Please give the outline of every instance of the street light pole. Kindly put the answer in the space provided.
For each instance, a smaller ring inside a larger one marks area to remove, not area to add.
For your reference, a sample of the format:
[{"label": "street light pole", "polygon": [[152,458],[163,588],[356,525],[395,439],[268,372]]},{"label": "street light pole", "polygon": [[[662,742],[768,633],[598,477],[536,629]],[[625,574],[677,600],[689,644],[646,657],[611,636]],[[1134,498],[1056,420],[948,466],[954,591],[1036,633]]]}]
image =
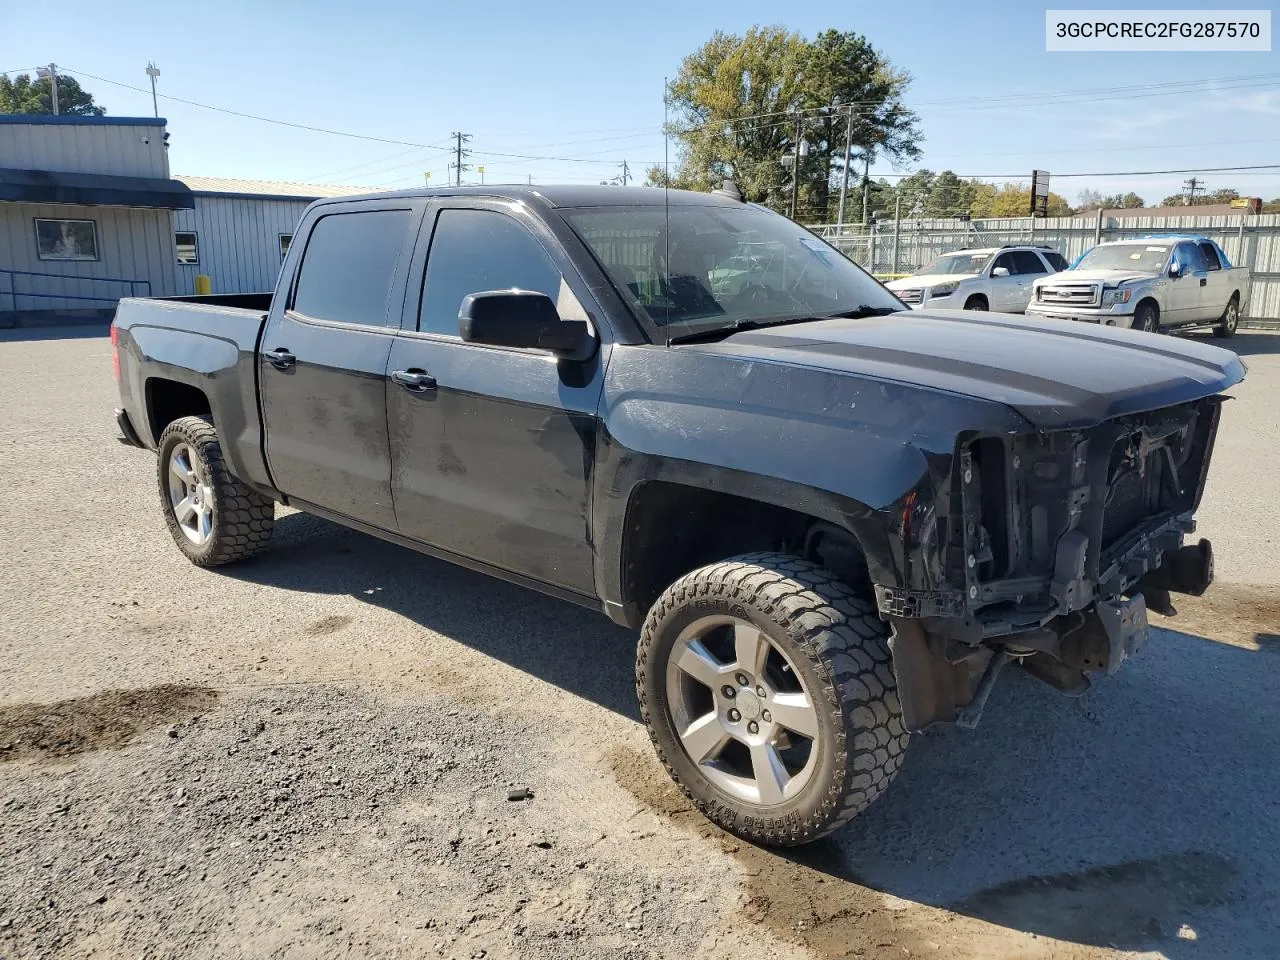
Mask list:
[{"label": "street light pole", "polygon": [[844,167],[838,207],[837,234],[842,232],[845,214],[846,198],[848,190],[851,158],[852,139],[853,113],[851,104],[846,124],[846,144],[844,154]]},{"label": "street light pole", "polygon": [[790,219],[796,220],[798,201],[798,193],[800,169],[802,126],[802,117],[797,115],[795,123],[795,136],[794,157],[792,167],[793,178],[790,202]]},{"label": "street light pole", "polygon": [[146,70],[146,73],[150,79],[151,90],[153,99],[153,108],[154,116],[158,119],[158,104],[156,90],[156,79],[160,74],[160,70],[149,60]]}]

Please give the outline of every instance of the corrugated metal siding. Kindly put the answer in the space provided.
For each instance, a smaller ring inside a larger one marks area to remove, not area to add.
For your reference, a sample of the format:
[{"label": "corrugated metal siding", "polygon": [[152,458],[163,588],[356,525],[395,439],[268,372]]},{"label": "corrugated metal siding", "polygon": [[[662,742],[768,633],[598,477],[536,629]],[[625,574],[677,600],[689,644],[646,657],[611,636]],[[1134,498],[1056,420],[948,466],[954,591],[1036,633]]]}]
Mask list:
[{"label": "corrugated metal siding", "polygon": [[176,266],[182,292],[193,292],[196,275],[210,275],[214,293],[264,292],[274,290],[282,261],[279,250],[279,235],[293,233],[308,203],[303,201],[273,200],[197,195],[195,209],[174,211],[174,231],[194,231],[197,235],[199,264]]},{"label": "corrugated metal siding", "polygon": [[[166,296],[178,293],[170,211],[115,207],[2,203],[0,207],[0,311],[58,310],[112,307],[114,299],[130,295]],[[97,224],[98,261],[40,260],[37,253],[34,222],[36,218],[92,220]],[[23,271],[43,275],[12,277],[3,270]],[[55,298],[25,296],[21,294],[54,294]],[[121,281],[145,281],[146,285]]]},{"label": "corrugated metal siding", "polygon": [[1280,214],[1113,218],[1104,218],[1100,233],[1096,214],[1036,220],[1033,235],[1028,218],[988,219],[969,222],[955,219],[901,220],[895,269],[894,242],[895,224],[891,221],[879,221],[872,234],[855,234],[856,227],[839,235],[830,227],[811,228],[827,237],[853,259],[876,273],[911,272],[941,254],[955,250],[1031,242],[1050,245],[1071,261],[1095,244],[1095,235],[1103,241],[1129,238],[1154,233],[1190,233],[1206,236],[1218,242],[1235,266],[1248,266],[1251,271],[1250,287],[1245,296],[1241,317],[1250,320],[1280,320]]},{"label": "corrugated metal siding", "polygon": [[93,125],[5,124],[0,127],[0,167],[129,176],[168,178],[169,174],[167,152],[163,145],[164,127],[149,125]]}]

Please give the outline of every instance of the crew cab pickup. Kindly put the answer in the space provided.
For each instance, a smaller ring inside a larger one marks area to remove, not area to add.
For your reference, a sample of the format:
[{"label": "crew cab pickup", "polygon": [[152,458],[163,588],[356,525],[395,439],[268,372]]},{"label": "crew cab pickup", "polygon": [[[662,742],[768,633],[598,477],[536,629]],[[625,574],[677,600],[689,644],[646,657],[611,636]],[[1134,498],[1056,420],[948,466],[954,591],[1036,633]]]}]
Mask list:
[{"label": "crew cab pickup", "polygon": [[1163,235],[1103,243],[1092,248],[1065,272],[1035,281],[1026,313],[1042,317],[1082,321],[1154,332],[1210,326],[1219,338],[1234,336],[1248,286],[1249,268],[1233,267],[1221,247],[1206,237],[1188,235]]},{"label": "crew cab pickup", "polygon": [[1167,338],[1150,344],[1125,331],[953,310],[910,311],[867,273],[797,224],[724,191],[713,194],[599,187],[477,187],[319,200],[304,213],[272,296],[122,300],[112,328],[125,440],[157,452],[161,511],[178,549],[201,567],[247,559],[266,547],[278,502],[595,609],[640,632],[636,674],[641,713],[666,768],[711,819],[753,841],[795,845],[832,831],[881,795],[900,767],[910,733],[942,721],[972,726],[1001,668],[1011,662],[1070,694],[1118,667],[1148,639],[1147,608],[1172,614],[1171,592],[1201,593],[1213,576],[1208,542],[1187,543],[1207,473],[1224,392],[1246,372],[1233,352]]}]

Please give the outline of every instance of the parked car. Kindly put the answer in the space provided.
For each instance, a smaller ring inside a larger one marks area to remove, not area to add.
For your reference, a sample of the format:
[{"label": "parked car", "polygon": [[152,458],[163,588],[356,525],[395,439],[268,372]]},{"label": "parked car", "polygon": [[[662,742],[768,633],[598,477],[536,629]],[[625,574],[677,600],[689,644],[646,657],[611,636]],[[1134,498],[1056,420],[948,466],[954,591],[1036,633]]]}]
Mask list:
[{"label": "parked car", "polygon": [[[542,186],[467,188],[321,200],[306,209],[272,295],[121,300],[112,329],[124,439],[156,452],[161,511],[179,551],[200,567],[248,559],[266,548],[277,502],[585,606],[639,631],[636,682],[641,714],[666,769],[710,819],[754,842],[801,844],[836,829],[881,795],[900,768],[910,734],[942,721],[973,725],[1001,668],[1012,660],[1056,688],[1079,693],[1092,672],[1113,672],[1147,640],[1147,607],[1171,614],[1170,592],[1203,592],[1213,575],[1208,541],[1189,544],[1225,391],[1246,372],[1234,352],[1176,341],[1155,354],[1120,330],[1045,328],[997,315],[907,312],[903,304],[839,252],[782,216],[728,197],[685,192]],[[562,657],[592,658],[592,649],[565,648]]]},{"label": "parked car", "polygon": [[1047,246],[1007,244],[1001,247],[957,251],[939,256],[915,275],[891,281],[887,285],[902,301],[915,309],[948,307],[1019,314],[1025,310],[1031,295],[1031,285],[1034,280],[1067,268],[1067,262],[1061,254]]},{"label": "parked car", "polygon": [[1221,247],[1206,237],[1191,235],[1162,235],[1103,243],[1092,248],[1064,273],[1036,281],[1027,312],[1036,316],[1083,321],[1153,332],[1211,326],[1216,336],[1225,338],[1235,335],[1249,279],[1249,268],[1233,267]]}]

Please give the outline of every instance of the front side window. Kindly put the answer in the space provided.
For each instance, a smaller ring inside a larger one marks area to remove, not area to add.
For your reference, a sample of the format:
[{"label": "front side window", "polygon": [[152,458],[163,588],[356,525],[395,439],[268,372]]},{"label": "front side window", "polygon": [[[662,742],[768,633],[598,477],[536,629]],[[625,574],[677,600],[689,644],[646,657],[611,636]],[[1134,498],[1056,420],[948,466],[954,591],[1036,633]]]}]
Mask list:
[{"label": "front side window", "polygon": [[295,311],[309,318],[379,326],[388,324],[388,304],[393,277],[407,237],[410,214],[408,210],[381,210],[327,215],[317,221],[308,238],[300,269],[293,305]]},{"label": "front side window", "polygon": [[198,253],[198,239],[196,232],[174,232],[177,264],[190,265],[199,264]]},{"label": "front side window", "polygon": [[642,320],[682,337],[737,326],[833,315],[866,309],[897,312],[904,308],[885,288],[831,246],[788,219],[752,205],[678,205],[665,210],[661,204],[567,209],[564,216]]},{"label": "front side window", "polygon": [[35,219],[35,228],[38,258],[42,260],[66,260],[91,261],[99,259],[98,241],[95,220]]},{"label": "front side window", "polygon": [[997,257],[992,267],[992,275],[995,276],[995,271],[1002,268],[1008,271],[1009,275],[1014,275],[1019,273],[1013,253],[1004,253]]},{"label": "front side window", "polygon": [[418,327],[420,331],[456,337],[459,333],[459,312],[463,299],[470,294],[498,290],[518,289],[543,293],[556,302],[560,291],[561,273],[545,249],[529,230],[509,215],[490,210],[446,209],[439,213],[432,236],[424,279]]},{"label": "front side window", "polygon": [[1205,271],[1205,264],[1195,243],[1183,243],[1176,246],[1175,259],[1179,265],[1182,275]]},{"label": "front side window", "polygon": [[279,247],[281,263],[286,258],[290,248],[293,237],[293,234],[279,234]]}]

